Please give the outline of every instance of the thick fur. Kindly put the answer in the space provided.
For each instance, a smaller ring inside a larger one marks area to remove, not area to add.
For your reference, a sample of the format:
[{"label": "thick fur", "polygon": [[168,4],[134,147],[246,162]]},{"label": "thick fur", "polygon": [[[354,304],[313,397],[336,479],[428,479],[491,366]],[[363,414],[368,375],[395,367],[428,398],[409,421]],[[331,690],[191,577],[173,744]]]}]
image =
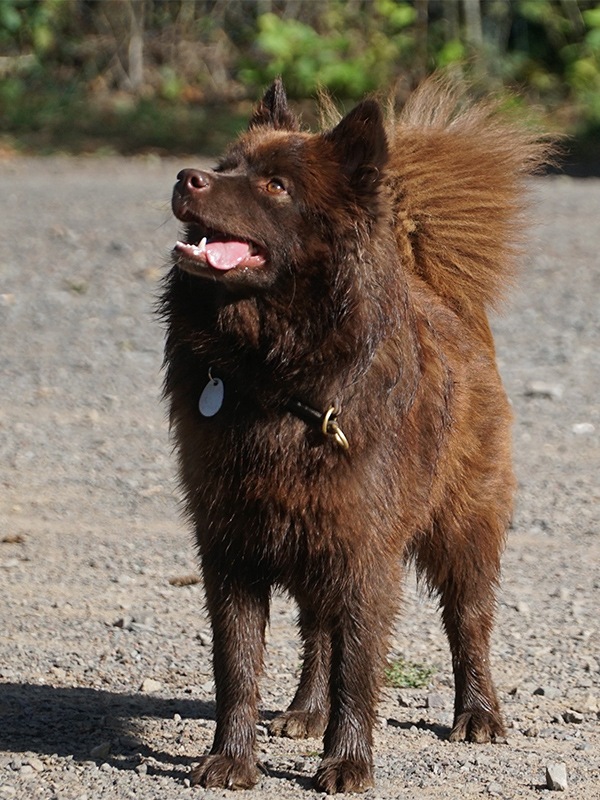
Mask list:
[{"label": "thick fur", "polygon": [[[290,707],[273,722],[272,733],[295,737],[324,736],[324,757],[314,784],[326,792],[361,791],[373,783],[372,729],[389,634],[398,606],[403,565],[410,557],[439,600],[452,654],[456,688],[453,740],[491,741],[505,732],[490,672],[489,643],[504,536],[511,517],[514,484],[510,448],[511,413],[497,370],[485,309],[499,298],[513,271],[522,207],[521,180],[545,155],[533,134],[501,119],[490,104],[471,104],[443,81],[432,80],[419,91],[398,119],[386,125],[378,103],[366,99],[330,130],[314,134],[301,131],[278,81],[265,95],[245,132],[224,156],[215,172],[185,171],[174,188],[174,211],[186,224],[187,242],[197,242],[205,230],[254,241],[267,258],[264,266],[219,272],[175,254],[161,306],[167,323],[166,388],[188,512],[195,527],[214,638],[217,726],[213,748],[194,770],[194,781],[210,787],[247,788],[257,781],[255,737],[265,630],[272,587],[283,587],[297,600],[304,655],[300,684]],[[291,397],[324,412],[335,403],[349,449],[286,409]],[[210,373],[224,381],[224,404],[214,417],[202,418],[197,403]],[[272,195],[265,187],[273,178],[285,189]]]}]

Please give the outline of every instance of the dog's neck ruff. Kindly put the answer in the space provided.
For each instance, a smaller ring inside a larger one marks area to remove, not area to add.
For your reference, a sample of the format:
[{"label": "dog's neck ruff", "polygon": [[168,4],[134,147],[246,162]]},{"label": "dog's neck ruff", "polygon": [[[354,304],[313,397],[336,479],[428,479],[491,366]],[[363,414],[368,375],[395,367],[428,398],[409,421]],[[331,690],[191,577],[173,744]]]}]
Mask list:
[{"label": "dog's neck ruff", "polygon": [[[349,449],[348,440],[336,420],[341,410],[335,405],[330,406],[327,411],[322,412],[295,398],[289,398],[284,405],[284,409],[308,424],[321,430],[325,437],[331,437],[339,447],[345,450]],[[225,388],[222,380],[214,377],[210,368],[208,374],[209,379],[200,396],[198,406],[201,415],[206,418],[214,417],[220,410],[224,402]]]}]

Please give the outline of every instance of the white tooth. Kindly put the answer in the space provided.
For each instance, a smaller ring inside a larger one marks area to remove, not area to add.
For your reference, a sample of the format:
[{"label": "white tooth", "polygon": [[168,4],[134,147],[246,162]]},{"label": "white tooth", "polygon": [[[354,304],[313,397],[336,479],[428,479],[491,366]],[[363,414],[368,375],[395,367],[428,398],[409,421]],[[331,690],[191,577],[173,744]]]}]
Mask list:
[{"label": "white tooth", "polygon": [[204,251],[206,246],[207,241],[207,237],[203,237],[199,244],[199,249],[202,251]]}]

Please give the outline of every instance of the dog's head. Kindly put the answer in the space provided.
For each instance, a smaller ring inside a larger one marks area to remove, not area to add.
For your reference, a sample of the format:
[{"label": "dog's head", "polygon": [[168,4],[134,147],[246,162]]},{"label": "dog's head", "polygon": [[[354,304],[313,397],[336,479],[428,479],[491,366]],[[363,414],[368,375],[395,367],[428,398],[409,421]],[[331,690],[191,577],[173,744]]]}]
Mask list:
[{"label": "dog's head", "polygon": [[379,186],[387,158],[387,141],[380,106],[373,100],[364,100],[331,130],[316,134],[301,131],[298,120],[289,109],[282,83],[278,80],[268,90],[252,116],[247,131],[230,147],[213,171],[186,169],[179,173],[173,194],[172,206],[175,216],[185,224],[184,240],[177,243],[173,252],[175,264],[184,271],[221,282],[232,289],[259,290],[273,284],[282,273],[328,265],[334,258],[344,260],[346,250],[356,251],[377,214]]}]

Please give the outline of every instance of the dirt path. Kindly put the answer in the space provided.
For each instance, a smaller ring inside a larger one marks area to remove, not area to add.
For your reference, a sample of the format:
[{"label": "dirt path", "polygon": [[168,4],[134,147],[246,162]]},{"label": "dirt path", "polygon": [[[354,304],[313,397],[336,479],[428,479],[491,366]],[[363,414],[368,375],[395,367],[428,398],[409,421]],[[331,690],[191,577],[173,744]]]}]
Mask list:
[{"label": "dirt path", "polygon": [[[216,798],[230,793],[189,788],[189,766],[211,741],[214,711],[209,640],[199,585],[172,586],[171,580],[195,573],[192,542],[179,516],[164,409],[159,403],[162,333],[151,312],[161,268],[178,230],[169,213],[169,195],[179,164],[145,160],[13,160],[0,164],[0,592],[0,800],[50,798],[58,800]],[[520,286],[504,318],[495,321],[499,359],[516,415],[515,452],[521,489],[515,523],[507,548],[492,663],[509,726],[508,744],[479,746],[447,743],[452,697],[449,657],[434,603],[418,593],[408,576],[405,607],[394,638],[392,654],[437,670],[429,688],[384,691],[376,737],[376,787],[364,797],[420,800],[475,797],[538,798],[546,789],[546,766],[554,761],[566,764],[570,797],[600,799],[600,538],[598,469],[600,461],[600,182],[553,178],[533,183],[538,219]],[[247,798],[307,798],[321,743],[272,739],[260,728],[260,755],[269,772]],[[280,597],[274,604],[263,693],[264,718],[283,707],[293,691],[299,660],[292,605]]]}]

